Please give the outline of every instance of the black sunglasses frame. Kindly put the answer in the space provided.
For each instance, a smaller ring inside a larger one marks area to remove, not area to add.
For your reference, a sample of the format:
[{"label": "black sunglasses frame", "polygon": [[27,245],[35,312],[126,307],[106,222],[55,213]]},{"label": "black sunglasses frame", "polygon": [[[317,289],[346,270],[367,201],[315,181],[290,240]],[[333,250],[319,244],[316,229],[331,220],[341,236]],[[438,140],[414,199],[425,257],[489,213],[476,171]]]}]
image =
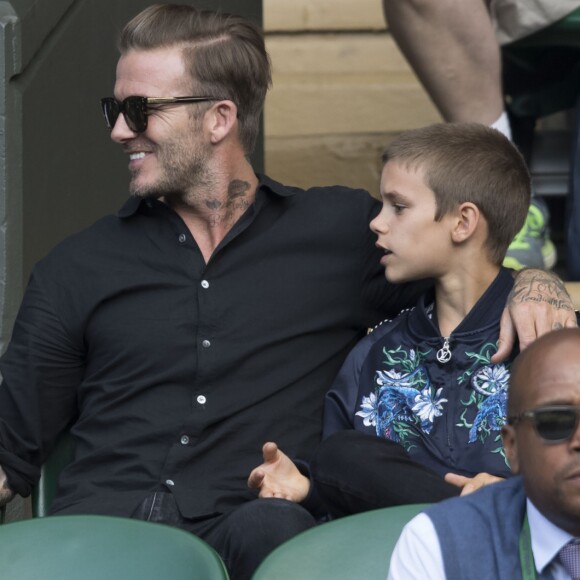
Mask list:
[{"label": "black sunglasses frame", "polygon": [[[545,444],[557,444],[567,441],[572,438],[578,427],[580,420],[580,406],[566,405],[549,405],[520,413],[516,416],[508,417],[507,423],[511,425],[516,425],[523,420],[527,419],[531,420],[535,431]],[[565,435],[558,437],[553,437],[546,433],[545,429],[546,425],[542,425],[542,418],[546,418],[551,414],[566,416],[573,418],[572,424],[564,430]]]},{"label": "black sunglasses frame", "polygon": [[113,129],[120,114],[123,114],[128,127],[135,133],[142,133],[147,129],[148,121],[149,109],[156,105],[169,105],[215,101],[224,100],[216,97],[204,96],[162,97],[153,97],[129,96],[121,102],[112,97],[106,97],[101,99],[101,106],[108,128]]}]

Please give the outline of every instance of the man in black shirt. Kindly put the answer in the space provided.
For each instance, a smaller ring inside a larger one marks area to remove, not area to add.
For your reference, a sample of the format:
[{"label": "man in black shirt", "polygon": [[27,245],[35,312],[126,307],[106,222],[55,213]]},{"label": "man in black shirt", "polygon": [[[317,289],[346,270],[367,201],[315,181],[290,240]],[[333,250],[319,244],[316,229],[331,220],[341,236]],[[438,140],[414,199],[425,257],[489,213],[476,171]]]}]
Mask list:
[{"label": "man in black shirt", "polygon": [[[112,139],[128,153],[131,197],[119,211],[63,242],[34,268],[9,346],[0,364],[0,460],[3,503],[15,493],[27,496],[38,479],[39,468],[60,432],[69,428],[76,444],[74,461],[63,471],[52,513],[95,513],[144,518],[183,527],[208,541],[223,555],[233,578],[247,578],[266,553],[291,536],[315,524],[304,507],[279,499],[259,500],[246,486],[247,475],[260,459],[262,441],[272,437],[292,455],[308,458],[320,438],[322,398],[346,355],[368,326],[412,303],[420,288],[387,285],[368,224],[379,208],[367,192],[339,187],[298,190],[255,174],[247,159],[256,139],[259,118],[270,79],[270,66],[260,31],[240,17],[196,10],[190,6],[156,5],[136,16],[122,31],[114,96],[101,101]],[[538,331],[573,319],[566,294],[537,324]],[[530,327],[526,305],[559,297],[563,289],[551,278],[553,294],[520,299],[520,318]],[[516,286],[532,293],[523,275]],[[509,328],[503,350],[509,350]]]}]

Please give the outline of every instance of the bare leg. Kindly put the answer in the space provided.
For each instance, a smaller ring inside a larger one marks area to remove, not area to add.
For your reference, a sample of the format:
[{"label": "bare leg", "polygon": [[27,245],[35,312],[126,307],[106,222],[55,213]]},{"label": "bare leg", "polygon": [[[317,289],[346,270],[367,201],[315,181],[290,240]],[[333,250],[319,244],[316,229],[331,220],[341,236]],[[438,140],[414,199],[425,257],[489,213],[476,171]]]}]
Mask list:
[{"label": "bare leg", "polygon": [[504,110],[501,82],[501,70],[500,51],[494,32],[485,0],[383,0],[383,6],[388,26],[400,49],[412,67],[445,121],[474,121],[489,125],[495,122]]}]

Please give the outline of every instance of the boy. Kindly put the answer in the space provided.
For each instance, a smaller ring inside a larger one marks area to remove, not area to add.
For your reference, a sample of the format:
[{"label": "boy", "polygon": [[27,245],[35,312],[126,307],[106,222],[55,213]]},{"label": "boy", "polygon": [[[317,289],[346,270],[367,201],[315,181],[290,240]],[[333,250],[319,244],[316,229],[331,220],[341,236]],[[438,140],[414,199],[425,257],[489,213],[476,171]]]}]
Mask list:
[{"label": "boy", "polygon": [[[501,133],[477,123],[445,123],[405,132],[394,141],[383,156],[381,184],[382,210],[370,225],[384,254],[381,262],[389,282],[434,278],[434,289],[424,294],[417,307],[379,325],[351,351],[325,400],[323,441],[311,466],[313,481],[327,508],[335,516],[401,503],[435,502],[510,475],[499,433],[506,416],[508,364],[492,364],[490,358],[495,353],[502,308],[513,285],[510,271],[501,267],[506,249],[525,220],[530,197],[530,177],[521,155]],[[280,497],[303,502],[311,495],[311,481],[271,442],[264,446],[264,464],[252,471],[248,485],[260,489],[260,497]]]}]

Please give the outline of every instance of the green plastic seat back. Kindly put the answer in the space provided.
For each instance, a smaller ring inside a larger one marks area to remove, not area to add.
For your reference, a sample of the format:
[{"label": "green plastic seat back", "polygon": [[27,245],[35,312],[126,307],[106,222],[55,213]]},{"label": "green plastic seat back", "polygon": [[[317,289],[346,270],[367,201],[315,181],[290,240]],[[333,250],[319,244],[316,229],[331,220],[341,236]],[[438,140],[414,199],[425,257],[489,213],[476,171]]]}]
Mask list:
[{"label": "green plastic seat back", "polygon": [[58,440],[54,448],[41,469],[41,476],[38,485],[33,489],[32,498],[32,512],[34,517],[43,517],[47,515],[56,493],[58,483],[58,479],[62,469],[72,461],[74,453],[74,441],[70,434],[66,431]]},{"label": "green plastic seat back", "polygon": [[355,579],[374,580],[386,580],[391,553],[405,524],[429,505],[425,504],[414,504],[375,510],[346,517],[322,524],[295,537],[280,546],[267,557],[255,572],[252,580],[351,580]]},{"label": "green plastic seat back", "polygon": [[128,519],[103,516],[53,516],[10,523],[0,527],[0,577],[4,580],[133,580],[157,580],[167,578],[173,580],[227,580],[228,576],[224,564],[216,552],[202,540],[182,530],[163,525]]}]

